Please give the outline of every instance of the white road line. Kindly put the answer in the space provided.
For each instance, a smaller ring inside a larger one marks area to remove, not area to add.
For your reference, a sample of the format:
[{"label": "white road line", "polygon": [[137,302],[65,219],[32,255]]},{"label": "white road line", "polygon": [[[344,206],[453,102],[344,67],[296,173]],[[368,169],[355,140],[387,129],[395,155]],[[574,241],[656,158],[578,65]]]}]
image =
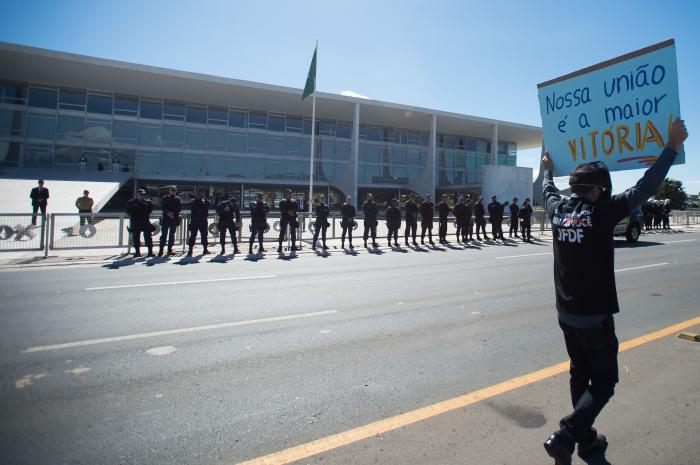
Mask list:
[{"label": "white road line", "polygon": [[108,343],[147,338],[211,330],[256,324],[275,322],[296,319],[335,314],[337,310],[324,311],[309,313],[288,315],[268,318],[240,321],[208,325],[198,326],[193,327],[159,331],[121,336],[103,338],[51,345],[33,347],[23,350],[22,353],[31,353],[63,349]]},{"label": "white road line", "polygon": [[662,242],[664,244],[680,243],[685,242],[692,242],[696,240],[694,239],[688,239],[684,240],[670,241]]},{"label": "white road line", "polygon": [[553,253],[551,252],[545,252],[543,253],[526,254],[520,255],[504,256],[494,257],[497,259],[504,259],[517,258],[524,257],[537,256],[550,255]]},{"label": "white road line", "polygon": [[239,277],[221,278],[197,280],[151,283],[146,283],[123,285],[96,287],[85,288],[86,291],[106,290],[115,289],[136,288],[143,287],[166,286],[173,285],[192,284],[218,282],[260,279],[273,278],[278,275],[265,275],[263,276]]},{"label": "white road line", "polygon": [[661,263],[651,264],[647,265],[618,269],[616,269],[615,272],[620,272],[636,270],[649,268],[654,267],[670,265],[672,263],[668,262],[663,262]]}]

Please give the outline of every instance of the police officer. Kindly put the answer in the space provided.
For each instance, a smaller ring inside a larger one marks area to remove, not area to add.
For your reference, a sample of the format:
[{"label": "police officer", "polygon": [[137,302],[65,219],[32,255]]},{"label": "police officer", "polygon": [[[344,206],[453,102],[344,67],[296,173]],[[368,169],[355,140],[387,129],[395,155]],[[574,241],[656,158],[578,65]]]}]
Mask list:
[{"label": "police officer", "polygon": [[322,249],[327,250],[328,248],[326,244],[326,235],[327,229],[330,225],[328,221],[328,217],[330,212],[329,208],[325,202],[325,197],[321,195],[318,203],[315,208],[316,221],[315,222],[315,229],[313,238],[312,249],[316,251],[316,245],[320,231],[321,232],[322,242]]},{"label": "police officer", "polygon": [[485,240],[490,240],[486,233],[485,226],[485,211],[483,203],[483,196],[480,195],[474,207],[474,211],[476,230],[477,240],[481,240],[479,233],[480,229],[482,230],[483,234]]},{"label": "police officer", "polygon": [[531,242],[531,219],[533,211],[528,199],[524,200],[523,204],[519,211],[518,215],[521,222],[521,230],[522,238],[524,242]]},{"label": "police officer", "polygon": [[426,195],[426,200],[423,201],[420,206],[421,222],[421,244],[424,245],[424,240],[426,231],[428,232],[429,238],[429,244],[434,245],[432,238],[433,219],[434,211],[434,204],[431,199],[431,195]]},{"label": "police officer", "polygon": [[494,195],[492,198],[492,202],[488,204],[489,220],[492,226],[492,235],[494,240],[499,239],[503,239],[501,223],[502,221],[502,208],[501,204],[497,201],[497,197]]},{"label": "police officer", "polygon": [[593,450],[605,447],[607,440],[592,427],[595,419],[612,396],[618,379],[618,346],[613,315],[619,311],[615,280],[613,234],[616,224],[658,190],[687,137],[686,125],[677,118],[669,131],[668,143],[657,160],[645,173],[635,186],[615,196],[610,196],[612,185],[609,171],[604,163],[598,161],[579,165],[571,173],[569,181],[572,191],[571,197],[561,197],[553,181],[553,163],[546,151],[541,161],[544,170],[543,191],[546,214],[552,225],[554,261],[554,276],[556,303],[558,318],[570,359],[570,390],[574,411],[560,421],[560,429],[551,435],[543,445],[556,464],[570,464],[575,445],[578,444],[578,455],[584,458]]},{"label": "police officer", "polygon": [[135,197],[127,202],[127,212],[130,218],[130,230],[135,250],[134,257],[141,257],[140,248],[140,234],[144,233],[144,241],[148,249],[148,257],[154,257],[151,233],[154,229],[148,218],[153,210],[153,205],[151,201],[145,198],[146,190],[139,189]]},{"label": "police officer", "polygon": [[281,201],[279,205],[281,217],[280,218],[280,232],[278,240],[279,245],[277,251],[282,253],[282,246],[288,227],[291,239],[292,252],[296,250],[296,234],[299,224],[297,218],[297,214],[299,210],[299,206],[297,201],[292,199],[292,194],[291,189],[285,189],[285,199]]},{"label": "police officer", "polygon": [[367,241],[371,231],[372,243],[373,247],[378,247],[376,240],[376,233],[378,221],[377,219],[378,213],[378,207],[376,203],[373,199],[373,193],[367,193],[367,200],[363,203],[362,208],[364,216],[364,232],[363,236],[364,242],[364,247],[367,248]]},{"label": "police officer", "polygon": [[651,199],[642,205],[641,208],[643,216],[644,226],[646,231],[652,230],[653,210],[653,205]]},{"label": "police officer", "polygon": [[518,205],[518,197],[514,197],[510,205],[509,206],[510,216],[509,239],[514,234],[517,239],[518,236],[518,224],[519,212],[520,208]]},{"label": "police officer", "polygon": [[31,203],[33,211],[31,223],[32,225],[36,225],[37,216],[37,212],[39,209],[41,210],[42,218],[46,215],[47,199],[49,198],[49,190],[44,187],[44,180],[39,179],[38,182],[38,186],[33,188],[30,192]]},{"label": "police officer", "polygon": [[237,230],[240,223],[240,210],[234,199],[231,197],[217,204],[216,212],[219,218],[218,222],[219,236],[221,248],[220,255],[224,255],[225,251],[226,235],[228,230],[234,247],[234,254],[240,253],[237,244]]},{"label": "police officer", "polygon": [[173,249],[175,233],[180,221],[180,213],[182,209],[182,204],[181,199],[177,194],[177,190],[175,186],[171,186],[168,191],[168,195],[161,197],[161,204],[162,213],[161,224],[160,246],[158,256],[162,256],[167,238],[167,246],[168,244],[167,254],[171,256]]},{"label": "police officer", "polygon": [[665,199],[662,208],[662,219],[663,229],[670,229],[670,216],[671,210],[670,199]]},{"label": "police officer", "polygon": [[474,204],[470,194],[468,194],[466,200],[465,204],[466,208],[466,232],[468,241],[473,241],[473,218]]},{"label": "police officer", "polygon": [[253,243],[257,235],[259,245],[259,252],[265,252],[263,245],[263,235],[267,227],[267,220],[266,216],[269,211],[269,205],[263,201],[263,194],[259,192],[256,196],[256,202],[252,203],[250,207],[251,215],[251,234],[249,242],[249,254],[253,254]]},{"label": "police officer", "polygon": [[344,204],[340,207],[341,217],[342,217],[341,224],[342,229],[341,244],[341,248],[345,249],[344,248],[346,233],[347,233],[349,240],[349,245],[350,249],[354,249],[352,242],[352,233],[354,225],[354,218],[356,214],[356,210],[352,203],[352,198],[348,195]]},{"label": "police officer", "polygon": [[388,231],[387,239],[388,241],[388,246],[391,247],[391,240],[393,236],[394,242],[394,246],[398,248],[398,230],[400,229],[401,221],[401,212],[398,206],[399,204],[396,198],[392,199],[389,207],[386,213],[386,219]]},{"label": "police officer", "polygon": [[454,208],[454,212],[456,227],[456,235],[458,243],[467,242],[467,207],[465,203],[465,198],[462,194],[459,198],[457,203]]},{"label": "police officer", "polygon": [[419,207],[416,203],[416,195],[412,193],[409,197],[409,200],[405,204],[405,220],[406,224],[405,229],[405,246],[409,245],[408,239],[410,234],[412,238],[412,242],[414,246],[418,245],[416,241],[417,223],[417,219],[419,211]]},{"label": "police officer", "polygon": [[203,254],[209,254],[208,247],[208,220],[209,210],[211,207],[211,203],[209,199],[205,197],[205,193],[203,189],[199,189],[196,193],[196,197],[191,206],[190,219],[190,234],[188,242],[189,250],[186,256],[192,256],[194,246],[197,234],[199,231],[201,243],[203,247]]},{"label": "police officer", "polygon": [[450,210],[448,203],[447,204],[448,196],[444,193],[440,201],[437,206],[438,213],[439,217],[439,240],[440,244],[444,244],[448,243],[446,236],[447,234],[447,227],[448,217]]}]

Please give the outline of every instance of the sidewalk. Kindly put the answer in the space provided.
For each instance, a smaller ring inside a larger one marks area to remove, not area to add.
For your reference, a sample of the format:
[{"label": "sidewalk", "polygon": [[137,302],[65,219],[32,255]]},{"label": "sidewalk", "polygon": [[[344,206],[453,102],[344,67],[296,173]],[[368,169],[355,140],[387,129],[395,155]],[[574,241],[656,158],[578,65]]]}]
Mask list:
[{"label": "sidewalk", "polygon": [[[108,264],[128,257],[126,248],[115,248],[73,249],[49,250],[49,256],[45,258],[42,252],[38,251],[25,252],[0,252],[0,269],[54,266],[65,266],[87,264]],[[654,240],[658,238],[675,236],[688,232],[700,231],[700,226],[691,226],[665,231],[661,230],[643,234],[639,240]],[[371,252],[376,249],[364,249],[362,235],[355,231],[353,242],[356,254]],[[533,231],[533,239],[534,243],[551,241],[551,230],[541,231]],[[300,255],[322,253],[319,240],[318,252],[311,250],[311,239],[304,238],[302,249],[296,253]],[[341,239],[328,239],[327,244],[329,248],[328,253],[343,253],[341,246]],[[264,246],[267,254],[277,254],[277,241],[265,241]],[[500,246],[500,241],[476,241],[469,243],[480,247]],[[187,246],[177,245],[174,249],[174,257],[180,258],[186,255]],[[378,250],[388,250],[386,237],[377,237]],[[210,238],[210,249],[212,256],[218,254],[220,247],[218,243]],[[457,243],[454,236],[448,235],[449,243],[446,248],[462,248],[461,244]],[[239,248],[243,255],[247,255],[248,242],[239,243]],[[519,238],[507,239],[507,244],[514,245],[524,244]],[[194,250],[194,256],[201,255],[201,245],[196,244]],[[405,248],[403,236],[399,235],[399,246]],[[229,242],[226,247],[227,255],[232,253],[232,246]],[[435,247],[445,247],[437,244],[437,235],[433,235]],[[154,249],[157,254],[158,249],[157,240],[154,240]],[[142,255],[147,251],[142,247]],[[285,243],[285,254],[290,252],[286,249]],[[425,244],[425,248],[431,247]],[[254,251],[258,250],[256,245]]]}]

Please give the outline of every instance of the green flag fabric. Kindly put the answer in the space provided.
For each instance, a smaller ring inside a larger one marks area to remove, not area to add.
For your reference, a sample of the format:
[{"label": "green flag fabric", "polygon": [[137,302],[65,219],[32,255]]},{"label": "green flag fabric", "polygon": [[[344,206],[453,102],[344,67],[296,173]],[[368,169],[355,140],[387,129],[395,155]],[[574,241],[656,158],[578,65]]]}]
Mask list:
[{"label": "green flag fabric", "polygon": [[317,48],[315,49],[309,70],[304,90],[302,96],[302,101],[311,94],[315,91],[316,75]]}]

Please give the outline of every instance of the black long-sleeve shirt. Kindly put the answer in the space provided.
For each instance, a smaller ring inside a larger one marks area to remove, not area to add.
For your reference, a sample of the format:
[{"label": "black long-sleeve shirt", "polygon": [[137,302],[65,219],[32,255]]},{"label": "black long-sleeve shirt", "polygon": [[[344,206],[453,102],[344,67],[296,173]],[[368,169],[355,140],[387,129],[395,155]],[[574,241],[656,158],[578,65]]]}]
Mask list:
[{"label": "black long-sleeve shirt", "polygon": [[554,275],[556,295],[556,304],[560,320],[573,326],[584,327],[594,326],[610,315],[619,312],[615,280],[613,233],[616,224],[656,192],[663,181],[677,155],[675,151],[666,147],[653,166],[649,168],[635,186],[607,200],[593,202],[575,194],[570,197],[561,196],[554,184],[551,172],[545,172],[543,183],[544,204],[546,213],[552,224],[554,260]]}]

